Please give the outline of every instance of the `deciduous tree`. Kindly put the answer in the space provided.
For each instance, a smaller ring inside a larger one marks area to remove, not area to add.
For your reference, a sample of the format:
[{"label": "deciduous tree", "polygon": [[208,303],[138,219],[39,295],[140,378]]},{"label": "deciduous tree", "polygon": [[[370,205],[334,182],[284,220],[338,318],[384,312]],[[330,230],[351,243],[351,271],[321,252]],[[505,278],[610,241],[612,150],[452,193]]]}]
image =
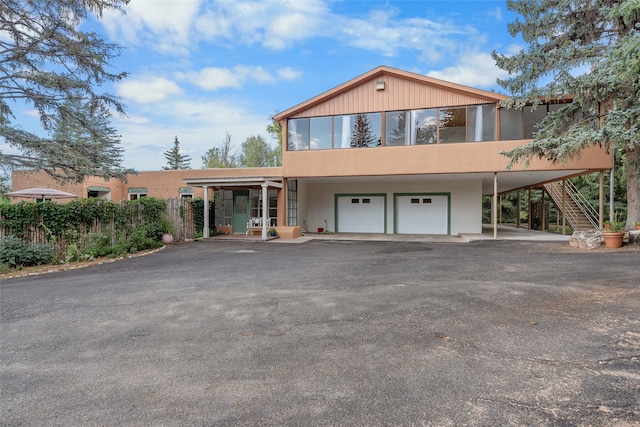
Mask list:
[{"label": "deciduous tree", "polygon": [[271,148],[266,142],[262,136],[251,136],[242,143],[241,149],[241,153],[239,157],[239,163],[240,167],[264,167],[273,166],[274,158],[273,150]]},{"label": "deciduous tree", "polygon": [[618,149],[624,152],[627,189],[627,228],[634,221],[640,221],[640,95],[640,3],[636,0],[507,0],[507,7],[522,16],[509,25],[509,31],[512,36],[520,34],[528,47],[513,55],[492,53],[498,66],[509,72],[510,77],[497,82],[513,95],[505,107],[520,108],[529,103],[534,105],[554,99],[571,98],[572,102],[567,107],[551,113],[540,123],[534,141],[505,154],[511,157],[512,162],[527,162],[534,157],[560,162],[579,155],[584,148],[594,145],[604,146],[610,150]]},{"label": "deciduous tree", "polygon": [[233,168],[237,167],[236,158],[231,141],[231,136],[229,132],[226,132],[222,145],[219,147],[213,147],[208,150],[202,158],[203,164],[203,168]]},{"label": "deciduous tree", "polygon": [[[121,166],[122,156],[119,137],[107,124],[112,110],[123,113],[125,108],[115,96],[97,91],[102,83],[121,80],[127,74],[109,72],[110,61],[119,55],[121,48],[93,32],[80,31],[80,26],[92,13],[100,17],[105,10],[120,10],[128,0],[3,0],[0,6],[0,96],[0,137],[12,150],[0,153],[0,163],[7,168],[42,169],[61,181],[73,180],[80,181],[91,175],[124,178],[127,171]],[[23,105],[33,108],[39,117],[42,130],[25,130],[25,126],[17,121],[12,108]],[[62,128],[73,129],[68,138],[56,131]]]}]

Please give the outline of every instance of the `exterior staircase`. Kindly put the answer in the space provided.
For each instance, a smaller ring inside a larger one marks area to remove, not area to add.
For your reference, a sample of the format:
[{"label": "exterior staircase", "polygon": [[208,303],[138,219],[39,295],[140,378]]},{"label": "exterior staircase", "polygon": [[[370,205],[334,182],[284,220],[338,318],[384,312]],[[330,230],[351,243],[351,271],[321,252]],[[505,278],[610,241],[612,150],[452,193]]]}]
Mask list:
[{"label": "exterior staircase", "polygon": [[[565,180],[564,192],[562,180],[544,184],[544,187],[553,200],[558,209],[562,212],[567,222],[573,230],[586,230],[599,228],[599,213],[593,208],[570,180]],[[564,206],[563,203],[563,191],[564,193]]]}]

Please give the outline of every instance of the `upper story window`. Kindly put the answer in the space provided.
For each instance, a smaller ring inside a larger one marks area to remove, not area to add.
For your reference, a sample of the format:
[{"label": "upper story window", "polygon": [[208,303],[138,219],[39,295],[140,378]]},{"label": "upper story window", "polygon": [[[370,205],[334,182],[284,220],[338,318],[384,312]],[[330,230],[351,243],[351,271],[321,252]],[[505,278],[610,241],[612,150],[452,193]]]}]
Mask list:
[{"label": "upper story window", "polygon": [[382,126],[381,113],[365,113],[361,114],[310,118],[288,119],[288,149],[292,151],[340,148],[373,147],[382,145]]},{"label": "upper story window", "polygon": [[[399,146],[488,141],[533,139],[537,124],[550,112],[562,107],[566,104],[539,105],[534,111],[530,106],[517,110],[501,109],[497,112],[495,103],[463,106],[427,109],[392,111],[381,113],[367,113],[351,115],[288,119],[288,147],[290,151],[386,146]],[[497,113],[499,117],[499,129],[496,129]]]},{"label": "upper story window", "polygon": [[500,109],[500,140],[510,140],[533,139],[537,130],[536,125],[540,123],[549,112],[555,111],[567,107],[566,103],[556,104],[545,104],[537,105],[535,110],[529,106],[517,110],[505,109]]}]

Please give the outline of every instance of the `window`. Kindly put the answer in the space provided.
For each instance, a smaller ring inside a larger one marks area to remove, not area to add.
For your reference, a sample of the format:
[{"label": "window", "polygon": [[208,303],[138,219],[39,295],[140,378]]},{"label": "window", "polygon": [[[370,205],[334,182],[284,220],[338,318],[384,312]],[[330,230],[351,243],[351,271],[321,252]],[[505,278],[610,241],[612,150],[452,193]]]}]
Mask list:
[{"label": "window", "polygon": [[538,105],[535,110],[528,106],[523,109],[524,123],[524,139],[533,139],[535,135],[536,131],[536,125],[543,120],[547,113],[547,105]]},{"label": "window", "polygon": [[386,131],[385,136],[386,146],[397,146],[410,145],[411,139],[410,140],[411,132],[411,121],[410,112],[406,111],[398,111],[396,112],[387,112],[385,117],[386,119]]},{"label": "window", "polygon": [[298,224],[297,215],[297,180],[289,180],[287,183],[288,195],[287,199],[288,203],[288,211],[287,224],[290,226],[295,226]]},{"label": "window", "polygon": [[492,103],[487,105],[467,106],[467,141],[472,141],[476,142],[483,141],[495,141],[495,121],[496,107]]},{"label": "window", "polygon": [[309,138],[309,118],[304,118],[300,119],[288,119],[288,149],[291,151],[308,150],[310,145]]},{"label": "window", "polygon": [[148,196],[148,192],[147,188],[139,187],[137,188],[129,188],[128,191],[129,200],[136,200],[140,198]]},{"label": "window", "polygon": [[332,117],[310,118],[310,150],[321,149],[332,149]]},{"label": "window", "polygon": [[439,143],[462,142],[466,142],[466,107],[460,108],[441,108],[439,111]]},{"label": "window", "polygon": [[231,190],[217,189],[214,194],[214,223],[218,226],[230,226],[233,222],[233,193]]},{"label": "window", "polygon": [[411,145],[421,145],[437,143],[438,139],[437,118],[438,113],[437,109],[424,109],[422,110],[415,110],[411,111],[412,133],[411,137],[412,139]]},{"label": "window", "polygon": [[522,110],[515,110],[502,108],[500,111],[500,140],[518,140],[523,138],[523,125]]}]

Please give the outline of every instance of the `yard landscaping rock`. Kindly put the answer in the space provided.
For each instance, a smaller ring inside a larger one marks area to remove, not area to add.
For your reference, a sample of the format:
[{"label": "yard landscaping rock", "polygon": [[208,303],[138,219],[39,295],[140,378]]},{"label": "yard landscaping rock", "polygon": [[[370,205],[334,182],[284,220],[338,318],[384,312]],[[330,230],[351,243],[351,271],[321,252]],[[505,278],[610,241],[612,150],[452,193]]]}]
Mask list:
[{"label": "yard landscaping rock", "polygon": [[640,230],[632,230],[628,232],[628,244],[631,246],[635,246],[640,247]]},{"label": "yard landscaping rock", "polygon": [[602,232],[594,229],[595,230],[582,230],[574,231],[569,241],[569,245],[573,247],[577,247],[581,249],[596,249],[601,247],[603,243],[602,236]]}]

